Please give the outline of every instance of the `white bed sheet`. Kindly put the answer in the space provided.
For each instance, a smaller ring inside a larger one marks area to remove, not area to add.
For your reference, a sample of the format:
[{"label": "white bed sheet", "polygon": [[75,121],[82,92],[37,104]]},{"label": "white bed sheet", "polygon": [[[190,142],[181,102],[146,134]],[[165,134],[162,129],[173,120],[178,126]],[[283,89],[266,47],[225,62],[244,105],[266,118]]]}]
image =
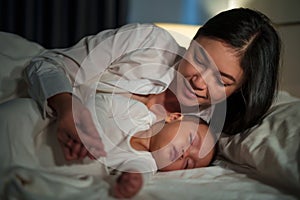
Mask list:
[{"label": "white bed sheet", "polygon": [[[170,200],[195,199],[228,200],[239,199],[256,200],[260,199],[269,200],[292,200],[296,199],[295,197],[285,194],[274,188],[249,178],[243,174],[237,173],[231,170],[225,169],[217,166],[199,169],[195,169],[186,171],[179,171],[158,173],[143,189],[139,194],[132,199],[141,200],[139,199],[152,200]],[[15,178],[11,178],[6,184],[6,188],[11,198],[5,199],[14,199],[13,197],[23,196],[23,199],[32,199],[36,200],[45,199],[53,199],[76,200],[86,199],[91,200],[108,199],[114,199],[108,195],[108,184],[101,180],[86,176],[84,180],[77,179],[73,177],[64,176],[51,173],[20,169],[15,169],[11,176],[17,174],[23,177],[31,177],[31,183],[25,187]]]}]

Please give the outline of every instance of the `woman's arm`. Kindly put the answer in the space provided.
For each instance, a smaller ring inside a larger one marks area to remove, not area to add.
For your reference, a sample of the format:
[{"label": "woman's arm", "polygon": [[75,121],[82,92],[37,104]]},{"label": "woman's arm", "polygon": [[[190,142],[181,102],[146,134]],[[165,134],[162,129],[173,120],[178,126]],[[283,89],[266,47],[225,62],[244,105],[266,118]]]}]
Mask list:
[{"label": "woman's arm", "polygon": [[[58,118],[58,127],[57,136],[63,150],[66,160],[72,160],[81,159],[88,155],[92,157],[100,155],[104,155],[103,145],[100,139],[88,109],[85,106],[79,99],[75,98],[74,89],[76,89],[76,76],[82,64],[86,63],[85,60],[91,57],[93,50],[103,41],[107,41],[99,47],[107,49],[101,53],[102,61],[100,67],[99,74],[107,67],[111,61],[112,56],[110,55],[113,49],[109,45],[116,31],[115,29],[102,32],[95,36],[85,37],[74,46],[68,49],[47,50],[40,55],[34,58],[26,68],[24,72],[25,78],[28,84],[28,90],[31,97],[37,101],[43,112],[45,118],[47,114]],[[94,150],[100,148],[98,152],[93,152],[94,156],[91,156],[88,150]],[[76,93],[77,97],[81,97],[80,93]],[[77,106],[72,107],[72,103]],[[82,85],[86,84],[83,81]]]},{"label": "woman's arm", "polygon": [[[46,113],[52,116],[56,116],[58,124],[57,136],[62,148],[66,160],[73,160],[82,159],[87,156],[92,157],[89,152],[87,147],[81,142],[81,138],[77,129],[82,124],[91,124],[92,120],[88,114],[86,118],[77,118],[82,115],[77,116],[73,115],[72,102],[72,87],[67,75],[64,70],[59,64],[59,57],[56,61],[53,53],[53,60],[41,56],[32,60],[30,64],[25,70],[25,74],[28,85],[30,96],[35,99],[43,111],[43,116],[46,117]],[[97,142],[97,147],[102,147],[101,153],[104,148],[98,133],[94,131],[93,137],[89,139]],[[76,110],[86,110],[85,112],[89,111],[79,102],[74,101]],[[84,131],[89,136],[90,132]],[[77,127],[75,122],[75,121],[77,121]],[[94,127],[92,123],[91,127]]]},{"label": "woman's arm", "polygon": [[[103,72],[108,68],[113,68],[114,73],[120,74],[125,73],[135,67],[137,63],[143,64],[160,65],[170,65],[174,64],[174,55],[182,51],[168,32],[153,25],[147,24],[130,24],[117,29],[103,31],[96,35],[83,38],[77,44],[70,48],[62,49],[47,50],[38,56],[34,58],[26,68],[24,74],[28,84],[29,93],[39,104],[43,110],[45,117],[46,111],[51,115],[51,110],[48,106],[47,101],[50,97],[60,93],[73,93],[75,96],[74,90],[76,90],[77,97],[83,100],[86,96],[86,86],[91,87],[92,84],[97,84]],[[150,48],[160,53],[153,54],[154,51],[148,56],[144,53]],[[119,64],[118,60],[127,55],[129,55],[128,59],[125,59]],[[160,74],[159,80],[162,78]],[[153,80],[155,77],[151,77]],[[171,58],[166,57],[171,56]]]},{"label": "woman's arm", "polygon": [[[92,122],[91,114],[87,114],[85,119],[72,110],[72,97],[76,96],[78,101],[75,101],[78,112],[88,113],[88,109],[85,108],[85,100],[89,95],[88,91],[96,92],[87,87],[97,83],[103,71],[111,65],[115,61],[123,55],[138,50],[152,47],[163,48],[159,46],[168,47],[170,42],[167,40],[172,38],[166,32],[152,25],[143,25],[136,24],[125,26],[119,29],[103,31],[97,35],[84,38],[77,44],[69,49],[53,50],[47,51],[32,60],[32,61],[25,71],[25,75],[29,86],[29,93],[39,104],[43,111],[45,117],[46,113],[58,116],[59,125],[58,130],[62,130],[57,133],[61,143],[64,148],[69,147],[69,152],[73,151],[67,157],[65,152],[65,157],[73,158],[72,154],[78,152],[77,158],[81,158],[85,154],[87,149],[78,146],[83,143],[78,138],[80,127],[89,127]],[[86,133],[88,130],[81,131],[88,136],[92,135],[93,142],[97,134],[91,133]],[[88,148],[95,149],[91,144],[87,144]],[[63,106],[54,106],[56,105],[65,105]],[[95,126],[92,126],[93,131]]]}]

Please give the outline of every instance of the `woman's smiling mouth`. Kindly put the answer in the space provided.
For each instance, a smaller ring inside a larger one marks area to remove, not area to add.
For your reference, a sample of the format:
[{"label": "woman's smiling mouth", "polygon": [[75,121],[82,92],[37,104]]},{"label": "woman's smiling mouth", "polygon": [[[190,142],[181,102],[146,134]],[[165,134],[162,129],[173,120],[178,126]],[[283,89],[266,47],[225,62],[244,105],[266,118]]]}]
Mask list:
[{"label": "woman's smiling mouth", "polygon": [[195,93],[194,89],[192,89],[188,81],[186,80],[183,81],[186,89],[185,91],[185,95],[190,98],[194,98],[196,97],[205,99],[209,99],[208,98],[207,96],[198,95],[197,93]]}]

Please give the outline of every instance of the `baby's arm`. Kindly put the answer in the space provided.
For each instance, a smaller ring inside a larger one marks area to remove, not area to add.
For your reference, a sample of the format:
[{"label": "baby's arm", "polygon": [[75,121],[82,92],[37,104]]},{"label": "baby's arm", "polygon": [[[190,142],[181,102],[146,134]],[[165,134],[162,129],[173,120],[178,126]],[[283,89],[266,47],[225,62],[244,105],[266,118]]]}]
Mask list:
[{"label": "baby's arm", "polygon": [[112,195],[117,198],[130,198],[137,194],[141,189],[143,185],[143,177],[141,173],[135,172],[122,172],[117,179],[115,184],[112,189]]},{"label": "baby's arm", "polygon": [[132,156],[129,158],[116,168],[115,169],[111,168],[109,179],[111,179],[107,181],[111,187],[110,188],[111,195],[118,198],[129,198],[135,196],[142,189],[144,185],[146,185],[157,170],[156,164],[154,159],[148,154],[141,154],[143,153],[132,155],[132,152],[127,155],[121,154],[117,154],[122,156],[122,160],[125,157]]}]

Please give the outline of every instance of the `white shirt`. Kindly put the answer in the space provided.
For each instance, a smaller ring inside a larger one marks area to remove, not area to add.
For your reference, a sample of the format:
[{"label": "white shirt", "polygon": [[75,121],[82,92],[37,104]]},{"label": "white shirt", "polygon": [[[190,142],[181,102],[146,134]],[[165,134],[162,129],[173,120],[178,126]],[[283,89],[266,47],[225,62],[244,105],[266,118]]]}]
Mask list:
[{"label": "white shirt", "polygon": [[[43,109],[45,117],[46,110],[50,114],[52,110],[47,107],[46,100],[50,97],[62,92],[69,92],[74,94],[80,98],[84,104],[94,97],[97,90],[103,92],[129,92],[139,94],[159,94],[167,89],[176,72],[175,67],[178,61],[185,54],[185,49],[179,46],[171,35],[167,31],[152,24],[130,24],[117,29],[103,31],[96,35],[85,37],[74,46],[67,49],[61,49],[47,50],[33,60],[25,70],[27,82],[29,83],[29,93],[40,105]],[[209,120],[211,112],[205,110],[198,113],[204,120]]]},{"label": "white shirt", "polygon": [[152,124],[156,121],[155,115],[151,112],[148,109],[144,104],[139,101],[120,95],[106,93],[97,93],[95,98],[96,114],[94,117],[96,126],[99,132],[107,154],[107,156],[99,159],[107,166],[113,169],[116,169],[120,171],[133,170],[137,170],[142,173],[147,173],[152,174],[157,171],[156,163],[150,152],[146,151],[137,151],[131,147],[130,140],[134,134],[140,131],[149,129]]}]

